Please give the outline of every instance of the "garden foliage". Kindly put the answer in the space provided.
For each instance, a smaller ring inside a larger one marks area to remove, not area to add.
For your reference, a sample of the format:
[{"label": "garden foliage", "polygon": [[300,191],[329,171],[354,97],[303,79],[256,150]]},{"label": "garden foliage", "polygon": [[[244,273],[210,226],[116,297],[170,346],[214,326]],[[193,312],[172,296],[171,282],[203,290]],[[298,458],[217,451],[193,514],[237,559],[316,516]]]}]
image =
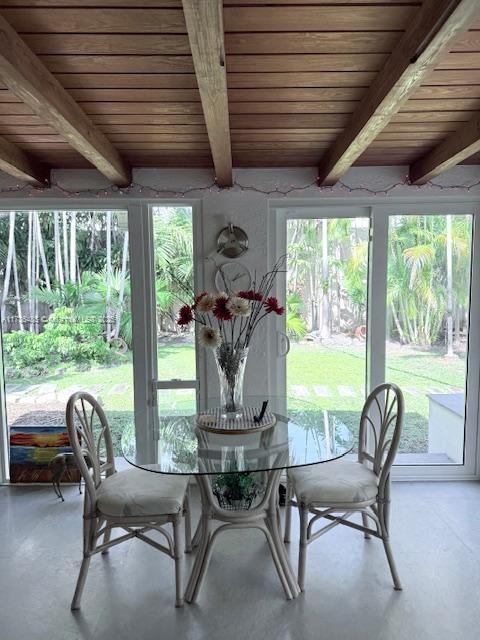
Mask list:
[{"label": "garden foliage", "polygon": [[42,333],[35,333],[27,331],[15,331],[4,335],[3,342],[5,356],[10,368],[15,369],[18,376],[22,375],[23,370],[28,369],[27,374],[32,375],[35,371],[39,375],[53,366],[58,366],[59,361],[63,364],[89,364],[93,363],[104,364],[112,362],[118,357],[102,337],[102,323],[95,319],[78,317],[73,309],[65,307],[59,307],[50,315]]}]

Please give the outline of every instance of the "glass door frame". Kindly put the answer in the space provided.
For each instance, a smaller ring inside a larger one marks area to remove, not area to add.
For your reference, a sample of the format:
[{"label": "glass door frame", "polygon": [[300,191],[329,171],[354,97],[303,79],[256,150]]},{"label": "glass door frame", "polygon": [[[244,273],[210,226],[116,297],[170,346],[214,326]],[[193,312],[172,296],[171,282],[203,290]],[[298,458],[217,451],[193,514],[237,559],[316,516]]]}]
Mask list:
[{"label": "glass door frame", "polygon": [[[385,249],[385,292],[387,271],[389,218],[397,215],[472,215],[471,267],[468,347],[466,365],[466,408],[464,434],[464,464],[440,464],[408,465],[396,464],[393,468],[393,477],[409,480],[422,479],[440,480],[457,479],[472,479],[480,477],[480,453],[478,449],[480,429],[479,412],[480,348],[480,212],[478,203],[452,200],[448,202],[443,201],[396,203],[376,205],[372,207],[372,218],[381,221],[377,240]],[[379,364],[379,375],[385,376],[386,362],[386,329],[382,335],[372,335],[372,352],[383,350]],[[387,310],[384,296],[382,314],[386,324]],[[383,342],[383,348],[379,343],[381,338]]]},{"label": "glass door frame", "polygon": [[[287,237],[287,221],[293,219],[311,219],[370,218],[370,208],[362,206],[340,205],[331,205],[327,207],[307,205],[296,207],[291,207],[282,202],[282,206],[273,208],[269,212],[268,247],[268,264],[272,265],[286,253]],[[282,395],[286,387],[286,366],[287,356],[290,346],[289,340],[286,334],[286,315],[272,317],[273,313],[269,319],[268,344],[269,374],[269,394],[274,395]],[[286,290],[286,273],[280,272],[275,284],[275,295],[282,301]],[[370,378],[369,370],[368,349],[367,352],[367,385]],[[369,253],[371,249],[370,242]]]},{"label": "glass door frame", "polygon": [[[52,211],[124,211],[128,215],[130,272],[132,281],[131,300],[133,347],[134,414],[135,418],[137,445],[142,451],[147,451],[153,441],[150,435],[155,427],[157,419],[155,408],[157,388],[165,388],[163,383],[156,383],[156,341],[154,267],[153,229],[151,208],[155,206],[187,206],[192,208],[194,237],[195,286],[201,288],[204,279],[202,206],[200,200],[182,199],[159,200],[134,198],[36,198],[5,198],[0,203],[0,211],[27,211],[31,210]],[[0,348],[0,483],[9,481],[9,449],[2,351]],[[197,379],[205,380],[205,359],[201,349],[196,349]],[[199,389],[198,394],[201,402],[206,389]],[[185,380],[177,384],[185,389]],[[196,380],[188,382],[192,385],[199,386]]]},{"label": "glass door frame", "polygon": [[157,339],[155,285],[155,253],[153,223],[153,208],[165,206],[184,206],[192,208],[194,276],[194,291],[201,290],[204,281],[203,240],[203,218],[200,200],[151,200],[132,203],[129,208],[130,254],[132,281],[135,285],[132,289],[134,388],[134,398],[136,441],[137,449],[142,452],[145,459],[154,458],[152,447],[154,443],[154,434],[158,424],[158,409],[157,394],[160,389],[195,389],[198,404],[205,395],[205,385],[200,385],[200,380],[205,380],[205,355],[201,349],[196,348],[196,380],[159,380],[157,362]]},{"label": "glass door frame", "polygon": [[[85,211],[96,212],[119,211],[127,213],[129,224],[129,237],[131,232],[130,221],[130,201],[108,198],[103,199],[93,198],[83,199],[69,198],[57,198],[33,197],[28,199],[20,198],[5,198],[0,201],[0,212],[21,211],[57,211],[76,212]],[[9,448],[6,400],[3,354],[3,341],[0,346],[0,484],[8,482],[9,478]],[[0,336],[3,340],[1,324],[0,322]],[[130,251],[130,261],[132,256]]]},{"label": "glass door frame", "polygon": [[[464,464],[438,465],[395,465],[392,474],[395,479],[418,480],[478,479],[480,475],[479,418],[480,363],[480,213],[478,200],[471,198],[454,199],[447,197],[437,201],[425,200],[414,202],[410,199],[389,200],[361,198],[356,206],[352,206],[346,199],[271,201],[268,214],[268,257],[270,265],[286,252],[287,219],[309,218],[370,217],[370,234],[367,315],[367,392],[385,380],[387,312],[386,298],[387,284],[389,217],[395,215],[459,215],[464,214],[472,215],[472,255],[471,272],[466,394],[467,398],[464,447],[465,453]],[[270,319],[268,350],[270,393],[274,394],[286,388],[286,357],[288,350],[288,339],[282,338],[285,334],[285,317]],[[276,293],[282,300],[286,289],[286,281],[284,276],[277,280]]]}]

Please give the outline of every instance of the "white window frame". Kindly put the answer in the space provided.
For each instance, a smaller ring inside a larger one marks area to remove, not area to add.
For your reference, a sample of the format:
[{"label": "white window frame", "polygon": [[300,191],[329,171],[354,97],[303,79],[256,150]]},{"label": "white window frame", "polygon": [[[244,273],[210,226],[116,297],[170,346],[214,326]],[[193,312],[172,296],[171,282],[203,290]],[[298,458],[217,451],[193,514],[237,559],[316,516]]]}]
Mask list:
[{"label": "white window frame", "polygon": [[[393,477],[408,480],[424,479],[437,480],[462,479],[477,479],[480,475],[480,461],[478,449],[480,425],[479,418],[480,345],[480,209],[478,201],[463,202],[459,199],[447,203],[442,200],[431,202],[392,204],[384,204],[372,207],[372,217],[386,219],[383,230],[385,234],[384,241],[386,246],[388,241],[389,216],[400,215],[472,215],[472,236],[470,298],[469,313],[469,329],[466,386],[466,409],[464,439],[464,464],[426,465],[408,465],[396,464],[393,468]],[[380,341],[380,336],[373,334],[373,340]],[[380,347],[377,343],[373,348],[372,353]]]},{"label": "white window frame", "polygon": [[[153,441],[150,435],[156,423],[155,401],[157,388],[165,388],[164,383],[172,387],[171,382],[156,383],[156,327],[152,313],[155,309],[155,292],[153,274],[153,233],[151,208],[165,206],[186,206],[192,208],[194,231],[195,286],[201,288],[204,280],[202,208],[200,200],[182,199],[96,198],[40,198],[9,198],[0,200],[0,211],[58,210],[65,211],[126,211],[128,215],[130,266],[132,281],[136,285],[132,287],[131,302],[133,323],[134,411],[136,427],[137,446],[148,455],[148,449]],[[3,364],[3,358],[0,363],[0,483],[9,482],[9,444],[7,436],[6,407]],[[197,378],[205,379],[205,361],[203,351],[197,348]],[[176,382],[172,384],[184,387],[186,383],[198,386],[197,380]],[[199,395],[201,400],[205,390],[201,389]]]},{"label": "white window frame", "polygon": [[136,285],[132,289],[135,418],[137,451],[141,451],[145,460],[154,459],[154,437],[158,424],[157,394],[160,389],[195,389],[198,406],[206,394],[205,385],[200,385],[200,380],[205,380],[205,359],[203,350],[196,348],[196,378],[191,380],[159,380],[157,366],[156,304],[155,295],[155,248],[153,242],[153,207],[182,206],[191,207],[192,211],[194,271],[194,287],[196,291],[201,289],[204,281],[203,240],[203,218],[200,200],[149,200],[131,205],[136,208],[134,215],[129,215],[129,227],[131,231],[130,253],[132,280]]},{"label": "white window frame", "polygon": [[[410,480],[431,480],[476,479],[480,478],[479,415],[480,363],[480,203],[478,198],[445,196],[434,200],[426,198],[417,199],[407,198],[389,199],[357,198],[353,207],[350,198],[271,200],[269,204],[268,221],[268,254],[269,264],[273,264],[286,250],[286,220],[294,218],[329,218],[370,216],[369,279],[368,293],[367,386],[369,391],[385,379],[386,349],[386,301],[389,216],[395,215],[422,214],[455,215],[472,214],[473,226],[469,337],[467,367],[468,373],[466,390],[465,455],[464,464],[434,465],[394,465],[392,474],[395,479]],[[274,394],[285,388],[285,366],[279,362],[279,351],[284,350],[280,336],[284,331],[285,318],[271,318],[268,347],[270,392]],[[283,297],[285,290],[285,276],[278,278],[276,294]]]}]

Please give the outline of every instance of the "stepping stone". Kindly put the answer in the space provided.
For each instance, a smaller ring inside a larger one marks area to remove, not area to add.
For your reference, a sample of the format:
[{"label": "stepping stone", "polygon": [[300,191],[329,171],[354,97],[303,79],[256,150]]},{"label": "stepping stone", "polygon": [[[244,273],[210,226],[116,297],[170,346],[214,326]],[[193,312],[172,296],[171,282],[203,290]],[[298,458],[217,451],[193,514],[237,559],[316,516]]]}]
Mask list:
[{"label": "stepping stone", "polygon": [[57,385],[52,383],[43,383],[38,385],[34,393],[39,395],[55,393],[56,389],[57,389]]},{"label": "stepping stone", "polygon": [[407,387],[404,389],[405,393],[418,397],[422,396],[423,394],[418,391],[418,390],[414,388]]},{"label": "stepping stone", "polygon": [[71,394],[82,389],[83,388],[79,385],[72,385],[72,386],[65,388],[60,391],[60,393],[66,393]]},{"label": "stepping stone", "polygon": [[35,385],[31,385],[23,388],[23,394],[27,394],[31,395],[34,394],[40,385],[36,384]]},{"label": "stepping stone", "polygon": [[46,405],[44,404],[51,405],[49,404],[54,403],[58,402],[57,397],[55,393],[47,393],[40,396],[35,397],[34,400],[35,405]]},{"label": "stepping stone", "polygon": [[315,394],[320,397],[330,397],[333,395],[332,394],[329,388],[324,386],[315,386],[314,389]]},{"label": "stepping stone", "polygon": [[24,390],[20,388],[19,390],[8,392],[7,393],[9,399],[19,396],[25,395],[25,394]]},{"label": "stepping stone", "polygon": [[7,398],[7,402],[10,403],[19,403],[20,399],[24,398],[25,396],[26,395],[22,392],[14,392],[16,393],[12,393],[8,394]]},{"label": "stepping stone", "polygon": [[67,402],[70,396],[74,393],[78,391],[84,390],[84,387],[80,386],[76,385],[78,386],[72,386],[62,390],[58,391],[56,395],[59,402]]},{"label": "stepping stone", "polygon": [[357,395],[356,394],[353,388],[346,386],[339,385],[337,388],[340,395],[344,397],[354,397]]},{"label": "stepping stone", "polygon": [[7,383],[5,386],[5,390],[7,394],[13,393],[17,390],[22,388],[21,385],[15,384],[11,384]]},{"label": "stepping stone", "polygon": [[301,385],[292,385],[292,390],[295,395],[301,397],[307,397],[310,395],[307,388],[305,386]]},{"label": "stepping stone", "polygon": [[124,383],[116,385],[110,389],[109,393],[116,395],[118,395],[123,394],[127,392],[129,388],[129,384]]}]

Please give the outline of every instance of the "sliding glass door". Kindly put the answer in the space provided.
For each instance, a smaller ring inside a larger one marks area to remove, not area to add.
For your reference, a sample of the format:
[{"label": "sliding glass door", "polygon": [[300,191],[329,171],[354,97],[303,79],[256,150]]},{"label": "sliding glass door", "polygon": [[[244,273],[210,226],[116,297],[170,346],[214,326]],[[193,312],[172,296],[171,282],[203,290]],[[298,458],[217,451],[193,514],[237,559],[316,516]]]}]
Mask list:
[{"label": "sliding glass door", "polygon": [[[152,443],[151,432],[166,418],[196,411],[200,390],[194,329],[179,326],[176,321],[182,301],[190,301],[196,285],[201,286],[201,227],[198,213],[191,204],[161,205],[139,202],[120,210],[91,208],[11,210],[0,213],[0,293],[3,370],[5,376],[1,442],[2,473],[15,481],[38,481],[47,476],[51,447],[64,437],[65,405],[70,395],[79,389],[91,393],[106,410],[112,430],[116,455],[121,456],[120,438],[125,427],[136,429],[139,446],[145,447]],[[49,450],[36,445],[48,441]]]},{"label": "sliding glass door", "polygon": [[286,285],[286,336],[291,346],[284,361],[287,393],[289,397],[305,400],[330,412],[352,428],[357,429],[357,415],[365,400],[367,364],[366,357],[369,235],[370,219],[363,215],[353,216],[348,212],[344,217],[326,213],[325,217],[286,219],[286,248],[287,262]]},{"label": "sliding glass door", "polygon": [[407,401],[403,435],[397,460],[400,464],[464,464],[466,384],[470,306],[470,288],[472,260],[472,216],[460,214],[434,214],[389,215],[388,243],[386,364],[386,380],[395,380],[403,390]]},{"label": "sliding glass door", "polygon": [[179,326],[177,320],[180,307],[185,303],[191,303],[194,293],[202,287],[202,238],[200,212],[191,204],[138,204],[129,206],[129,226],[131,234],[131,257],[134,285],[132,299],[134,342],[136,346],[135,375],[135,423],[137,447],[147,459],[159,428],[163,429],[164,437],[181,437],[181,421],[178,416],[195,413],[201,393],[200,384],[203,362],[196,348],[195,330],[192,326]]},{"label": "sliding glass door", "polygon": [[4,434],[10,445],[10,477],[12,481],[35,482],[50,476],[46,462],[51,458],[51,447],[64,446],[65,405],[70,395],[79,390],[88,391],[103,406],[109,417],[116,455],[120,455],[120,437],[125,426],[133,423],[133,359],[129,243],[126,211],[94,209],[12,210],[0,213],[0,264],[1,314],[6,410]]},{"label": "sliding glass door", "polygon": [[286,277],[279,287],[287,308],[287,316],[278,320],[276,339],[271,344],[271,359],[276,391],[297,398],[303,398],[333,413],[351,427],[356,427],[366,392],[382,381],[394,382],[402,388],[407,406],[396,474],[408,476],[447,477],[474,473],[478,425],[479,333],[478,283],[480,270],[477,233],[472,208],[458,205],[445,205],[441,207],[388,205],[357,209],[334,207],[279,209],[272,213],[272,236],[276,243],[275,254],[287,256]]},{"label": "sliding glass door", "polygon": [[194,248],[194,222],[192,206],[151,206],[151,212],[153,243],[153,261],[155,296],[157,387],[158,412],[160,416],[173,415],[180,413],[195,413],[199,386],[198,382],[195,334],[193,323],[184,328],[177,324],[178,312],[183,303],[191,304],[195,289]]}]

